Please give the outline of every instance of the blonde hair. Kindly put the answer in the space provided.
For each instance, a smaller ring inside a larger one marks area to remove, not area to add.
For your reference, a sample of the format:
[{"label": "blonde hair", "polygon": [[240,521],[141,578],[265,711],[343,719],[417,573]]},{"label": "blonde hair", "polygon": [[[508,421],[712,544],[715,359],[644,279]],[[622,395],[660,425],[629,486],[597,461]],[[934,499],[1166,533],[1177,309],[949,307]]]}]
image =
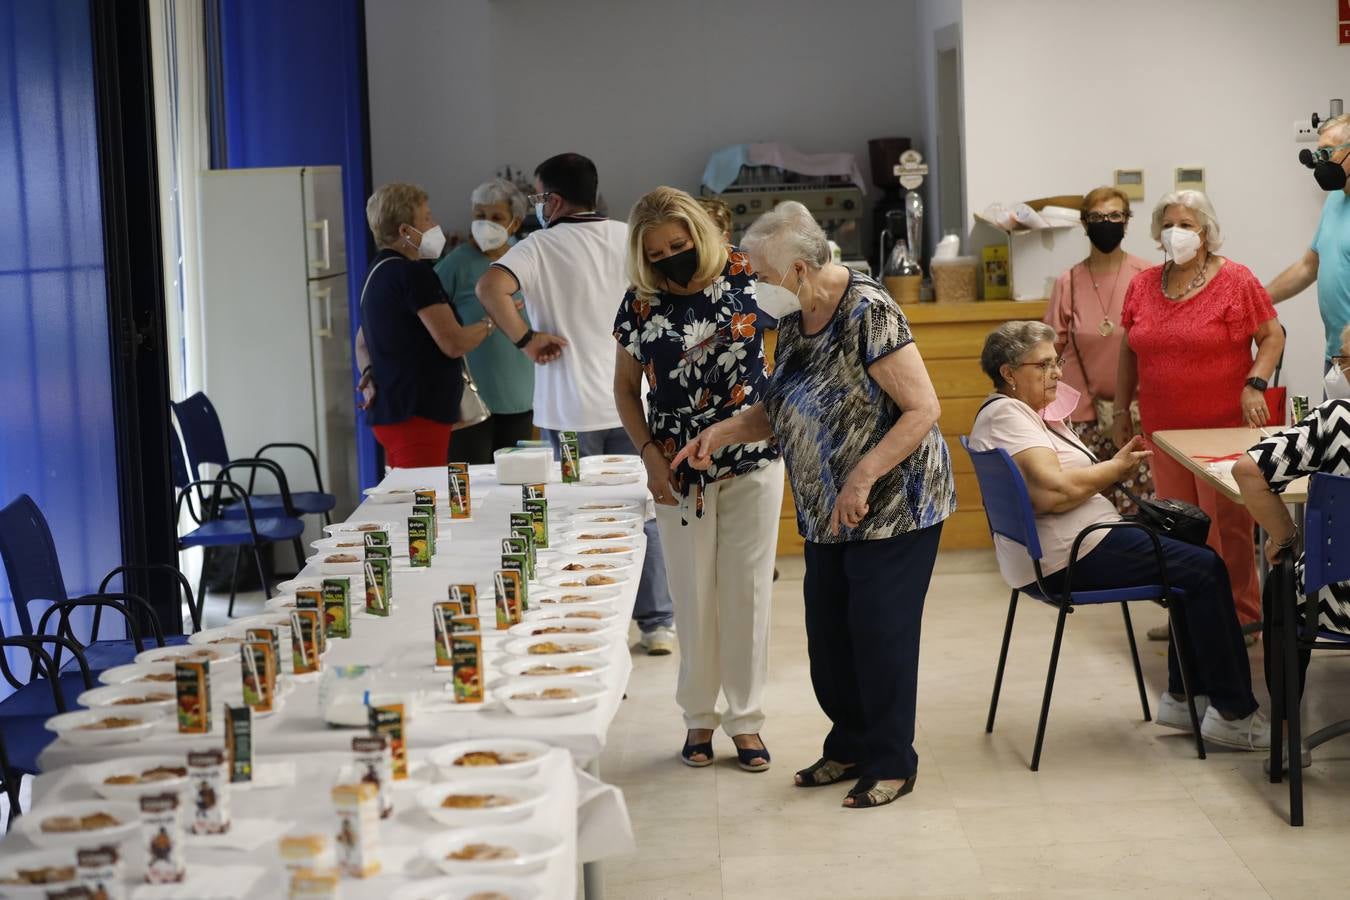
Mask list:
[{"label": "blonde hair", "polygon": [[733,228],[733,214],[730,206],[724,201],[718,197],[708,196],[699,196],[697,201],[709,214],[722,233],[729,239]]},{"label": "blonde hair", "polygon": [[669,223],[681,223],[689,232],[692,244],[697,253],[699,264],[691,283],[709,281],[719,275],[727,264],[728,254],[721,231],[701,205],[689,194],[679,189],[662,186],[641,197],[634,206],[628,218],[629,232],[628,276],[638,295],[650,297],[659,293],[665,280],[646,257],[644,238],[651,229]]},{"label": "blonde hair", "polygon": [[1161,245],[1162,222],[1168,207],[1181,206],[1190,210],[1194,213],[1205,233],[1206,250],[1210,253],[1216,253],[1223,244],[1222,234],[1213,205],[1205,193],[1194,190],[1183,190],[1166,193],[1157,203],[1152,213],[1151,232],[1153,239]]},{"label": "blonde hair", "polygon": [[428,194],[421,188],[411,184],[394,182],[382,185],[369,197],[366,207],[368,224],[377,246],[381,248],[393,246],[399,239],[399,225],[411,225],[421,204],[428,201]]}]

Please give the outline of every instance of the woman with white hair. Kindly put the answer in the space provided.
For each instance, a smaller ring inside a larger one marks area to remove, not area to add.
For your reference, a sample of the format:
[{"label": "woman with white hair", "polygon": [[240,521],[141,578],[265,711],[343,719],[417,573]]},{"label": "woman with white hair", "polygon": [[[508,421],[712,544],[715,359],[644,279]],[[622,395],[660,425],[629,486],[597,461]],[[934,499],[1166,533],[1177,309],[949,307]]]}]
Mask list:
[{"label": "woman with white hair", "polygon": [[369,269],[360,300],[361,325],[355,337],[355,356],[361,371],[362,405],[389,466],[398,468],[444,466],[462,395],[461,357],[482,343],[496,328],[491,320],[462,325],[429,263],[439,259],[446,240],[431,211],[426,191],[407,183],[389,183],[378,187],[366,203],[368,224],[379,250]]},{"label": "woman with white hair", "polygon": [[[1223,240],[1213,207],[1203,192],[1187,190],[1165,194],[1152,213],[1152,234],[1166,253],[1166,262],[1138,274],[1129,285],[1120,321],[1126,332],[1121,348],[1114,408],[1114,441],[1123,448],[1134,431],[1128,410],[1137,388],[1141,425],[1146,441],[1155,430],[1266,426],[1271,416],[1263,394],[1283,351],[1284,337],[1267,291],[1248,268],[1216,254]],[[1242,506],[1227,499],[1166,454],[1156,452],[1151,459],[1157,495],[1198,504],[1213,519],[1208,544],[1224,559],[1230,574],[1239,618],[1245,625],[1262,619],[1253,548],[1253,519]],[[1250,349],[1253,340],[1258,348],[1254,359]]]},{"label": "woman with white hair", "polygon": [[842,805],[863,809],[890,803],[914,789],[917,767],[914,737],[921,616],[944,520],[956,509],[950,458],[937,426],[939,402],[901,308],[876,281],[832,262],[827,238],[804,205],[789,200],[757,220],[741,241],[759,278],[754,290],[758,306],[779,320],[777,359],[763,401],[702,431],[673,460],[706,470],[721,447],[773,439],[782,450],[796,503],[799,533],[805,538],[805,611],[811,679],[819,704],[832,723],[820,760],[796,774],[795,784],[808,788],[856,778]]},{"label": "woman with white hair", "polygon": [[[533,412],[534,364],[516,349],[504,334],[494,333],[468,354],[470,368],[490,416],[486,421],[458,432],[451,447],[450,461],[492,464],[494,451],[533,437]],[[471,240],[460,244],[436,264],[436,274],[462,321],[468,324],[491,321],[476,295],[474,286],[491,265],[507,252],[527,213],[527,199],[511,182],[498,178],[480,184],[471,194]],[[513,297],[517,311],[525,318],[524,301],[518,291]]]}]

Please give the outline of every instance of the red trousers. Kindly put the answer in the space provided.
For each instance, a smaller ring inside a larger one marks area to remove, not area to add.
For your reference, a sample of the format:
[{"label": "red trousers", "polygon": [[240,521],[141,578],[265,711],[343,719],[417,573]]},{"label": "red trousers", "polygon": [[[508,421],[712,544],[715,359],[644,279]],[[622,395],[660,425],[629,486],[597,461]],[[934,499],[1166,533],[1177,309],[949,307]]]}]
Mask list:
[{"label": "red trousers", "polygon": [[415,416],[395,424],[371,426],[376,438],[384,449],[387,465],[394,468],[442,467],[446,465],[453,425]]},{"label": "red trousers", "polygon": [[1198,505],[1211,517],[1212,523],[1207,543],[1223,560],[1227,566],[1238,619],[1243,625],[1261,620],[1262,614],[1254,547],[1254,520],[1244,507],[1226,498],[1150,442],[1147,447],[1155,452],[1151,459],[1156,494],[1160,498],[1171,498]]}]

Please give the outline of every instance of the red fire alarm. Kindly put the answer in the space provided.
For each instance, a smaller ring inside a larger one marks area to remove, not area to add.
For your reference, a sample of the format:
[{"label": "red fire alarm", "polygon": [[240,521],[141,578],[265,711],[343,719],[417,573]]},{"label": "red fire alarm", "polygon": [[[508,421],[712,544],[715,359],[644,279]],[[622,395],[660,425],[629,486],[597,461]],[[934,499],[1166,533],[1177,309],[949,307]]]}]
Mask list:
[{"label": "red fire alarm", "polygon": [[1350,45],[1350,22],[1341,22],[1339,26],[1339,43],[1342,45]]}]

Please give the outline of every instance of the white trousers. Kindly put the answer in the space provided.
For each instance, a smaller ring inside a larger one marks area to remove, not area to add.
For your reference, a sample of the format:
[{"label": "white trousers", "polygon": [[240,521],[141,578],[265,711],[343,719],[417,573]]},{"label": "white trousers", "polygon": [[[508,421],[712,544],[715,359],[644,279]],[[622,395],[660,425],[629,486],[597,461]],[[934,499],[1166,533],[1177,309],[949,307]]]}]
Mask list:
[{"label": "white trousers", "polygon": [[[763,469],[705,486],[703,516],[696,516],[693,492],[680,506],[656,505],[656,517],[664,553],[681,655],[676,700],[683,709],[686,729],[716,729],[720,724],[728,735],[758,733],[763,723],[762,696],[767,677],[769,626],[778,527],[784,484],[784,464],[779,460]],[[717,710],[719,689],[727,701],[724,715]]]}]

